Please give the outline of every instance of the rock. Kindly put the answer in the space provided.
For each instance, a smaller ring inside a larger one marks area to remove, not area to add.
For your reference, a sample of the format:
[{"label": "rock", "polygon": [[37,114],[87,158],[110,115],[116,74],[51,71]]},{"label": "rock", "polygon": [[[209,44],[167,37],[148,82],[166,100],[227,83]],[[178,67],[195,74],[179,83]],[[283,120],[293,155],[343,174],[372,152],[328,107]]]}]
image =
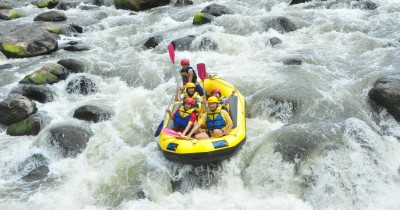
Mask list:
[{"label": "rock", "polygon": [[206,13],[199,13],[195,14],[195,15],[193,19],[193,25],[201,25],[205,24],[210,23],[214,20],[214,16],[211,15]]},{"label": "rock", "polygon": [[272,28],[282,33],[286,33],[289,32],[294,31],[297,29],[294,23],[287,18],[285,17],[274,17],[266,22],[265,27],[265,31],[267,31]]},{"label": "rock", "polygon": [[193,1],[191,0],[177,0],[175,4],[174,5],[174,6],[179,7],[184,6],[193,5]]},{"label": "rock", "polygon": [[156,48],[154,47],[158,46],[159,43],[163,41],[163,37],[161,36],[152,36],[154,37],[150,37],[143,45],[144,47],[148,49],[152,48]]},{"label": "rock", "polygon": [[42,127],[42,122],[40,117],[36,114],[32,115],[31,114],[28,118],[8,126],[6,133],[11,136],[16,136],[33,135],[37,135],[40,131]]},{"label": "rock", "polygon": [[312,0],[291,0],[290,5],[298,4],[308,2]]},{"label": "rock", "polygon": [[173,45],[175,50],[183,51],[185,50],[189,50],[191,45],[191,44],[195,38],[196,37],[192,35],[188,35],[190,36],[183,37],[175,40],[171,42]]},{"label": "rock", "polygon": [[10,91],[10,94],[19,94],[24,96],[32,100],[39,101],[37,102],[43,103],[50,102],[54,100],[54,93],[49,86],[40,85],[28,84],[21,84],[17,86],[17,87]]},{"label": "rock", "polygon": [[0,10],[7,9],[11,9],[12,7],[12,5],[10,3],[6,2],[0,1]]},{"label": "rock", "polygon": [[39,0],[37,1],[37,5],[39,8],[43,8],[46,7],[50,9],[55,7],[60,2],[57,0]]},{"label": "rock", "polygon": [[96,123],[100,121],[108,120],[111,116],[109,113],[105,112],[100,108],[96,106],[92,105],[86,105],[81,107],[80,107],[76,110],[75,111],[73,117],[77,119],[88,121],[92,121]]},{"label": "rock", "polygon": [[63,48],[63,49],[67,51],[84,51],[89,50],[91,49],[87,46],[81,45],[70,45]]},{"label": "rock", "polygon": [[49,169],[48,166],[42,165],[35,169],[30,172],[29,173],[29,174],[23,177],[22,176],[22,180],[26,181],[27,182],[31,182],[41,180],[46,178],[48,173],[49,173]]},{"label": "rock", "polygon": [[216,17],[227,14],[233,14],[233,11],[228,8],[225,6],[217,4],[213,4],[209,5],[202,10],[201,13],[206,13]]},{"label": "rock", "polygon": [[164,6],[170,3],[170,0],[115,0],[115,5],[116,9],[124,9],[136,11],[141,11],[150,9],[155,7]]},{"label": "rock", "polygon": [[381,78],[377,80],[368,94],[370,99],[377,104],[382,106],[386,108],[389,114],[390,114],[400,123],[400,75],[390,75]]},{"label": "rock", "polygon": [[374,10],[378,8],[376,7],[378,7],[376,3],[369,1],[354,1],[356,2],[352,2],[351,7],[353,9],[370,10]]},{"label": "rock", "polygon": [[282,42],[279,38],[275,37],[273,37],[269,40],[271,45],[274,46],[278,44],[282,43]]},{"label": "rock", "polygon": [[19,82],[22,84],[35,84],[37,85],[50,84],[58,82],[59,80],[56,76],[50,73],[49,71],[45,70],[37,70],[33,72],[33,73],[26,76]]},{"label": "rock", "polygon": [[67,1],[69,2],[64,1],[62,2],[61,2],[57,5],[57,9],[62,10],[66,10],[70,9],[75,8],[81,3],[77,1]]},{"label": "rock", "polygon": [[90,130],[84,129],[84,128],[72,125],[64,125],[50,129],[50,135],[51,133],[50,141],[51,145],[55,146],[55,149],[59,152],[62,157],[75,157],[79,154],[85,149],[90,137],[93,135]]},{"label": "rock", "polygon": [[4,34],[1,39],[1,50],[7,57],[17,58],[30,57],[39,55],[48,54],[58,49],[58,44],[55,36],[46,30],[40,27],[40,24],[26,24],[18,26],[13,30]]},{"label": "rock", "polygon": [[285,59],[283,62],[284,65],[302,65],[302,60],[298,58],[287,58],[289,59]]},{"label": "rock", "polygon": [[36,104],[32,101],[26,97],[21,95],[16,95],[14,96],[10,96],[0,103],[0,123],[8,126],[9,125],[13,124],[29,117],[29,115],[36,113],[37,109]]},{"label": "rock", "polygon": [[98,89],[95,83],[90,79],[85,76],[80,76],[73,78],[68,82],[67,87],[67,92],[71,94],[79,94],[86,95],[95,93],[99,90]]},{"label": "rock", "polygon": [[4,10],[0,10],[0,19],[11,20],[11,19],[15,19],[21,17],[21,16],[17,11],[10,9],[2,9]]},{"label": "rock", "polygon": [[67,18],[63,12],[59,11],[47,11],[49,12],[45,12],[38,15],[34,18],[34,21],[65,21]]},{"label": "rock", "polygon": [[56,76],[57,76],[58,80],[65,80],[67,77],[69,73],[68,69],[61,65],[57,63],[49,63],[42,66],[41,70],[43,70],[47,71],[52,74]]},{"label": "rock", "polygon": [[48,167],[47,167],[49,160],[44,155],[40,154],[33,154],[28,158],[20,164],[19,164],[17,168],[17,172],[23,176],[22,179],[29,182],[34,181],[40,180],[46,178],[49,171]]},{"label": "rock", "polygon": [[90,10],[99,9],[99,7],[95,5],[89,5],[83,4],[85,5],[79,5],[78,8],[82,10]]},{"label": "rock", "polygon": [[208,38],[204,37],[201,41],[199,49],[202,50],[207,51],[212,50],[216,50],[218,49],[218,45],[214,42]]},{"label": "rock", "polygon": [[74,24],[70,24],[70,26],[74,28],[77,32],[78,33],[83,33],[83,28],[81,26]]},{"label": "rock", "polygon": [[63,60],[59,60],[57,63],[67,68],[70,73],[81,73],[85,71],[85,67],[83,63],[81,61],[74,59],[61,59]]}]

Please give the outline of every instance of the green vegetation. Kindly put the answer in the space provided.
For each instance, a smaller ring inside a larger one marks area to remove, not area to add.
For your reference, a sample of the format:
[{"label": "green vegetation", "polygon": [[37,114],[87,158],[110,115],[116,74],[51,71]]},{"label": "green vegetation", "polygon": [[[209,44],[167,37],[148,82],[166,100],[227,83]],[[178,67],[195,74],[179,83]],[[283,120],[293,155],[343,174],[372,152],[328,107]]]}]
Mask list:
[{"label": "green vegetation", "polygon": [[21,46],[18,46],[14,44],[9,44],[1,43],[3,44],[1,46],[6,55],[7,54],[10,54],[15,56],[16,57],[25,57],[26,55],[25,49]]}]

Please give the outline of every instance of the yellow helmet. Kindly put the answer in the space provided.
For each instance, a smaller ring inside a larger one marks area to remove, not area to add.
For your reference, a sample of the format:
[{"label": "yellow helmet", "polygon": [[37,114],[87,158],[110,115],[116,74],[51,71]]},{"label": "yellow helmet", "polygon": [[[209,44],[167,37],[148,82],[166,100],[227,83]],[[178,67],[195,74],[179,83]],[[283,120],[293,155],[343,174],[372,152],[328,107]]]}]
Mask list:
[{"label": "yellow helmet", "polygon": [[195,88],[196,86],[194,83],[190,82],[188,83],[187,83],[185,87],[188,88]]},{"label": "yellow helmet", "polygon": [[214,96],[210,97],[209,97],[207,101],[209,103],[219,103],[219,100]]}]

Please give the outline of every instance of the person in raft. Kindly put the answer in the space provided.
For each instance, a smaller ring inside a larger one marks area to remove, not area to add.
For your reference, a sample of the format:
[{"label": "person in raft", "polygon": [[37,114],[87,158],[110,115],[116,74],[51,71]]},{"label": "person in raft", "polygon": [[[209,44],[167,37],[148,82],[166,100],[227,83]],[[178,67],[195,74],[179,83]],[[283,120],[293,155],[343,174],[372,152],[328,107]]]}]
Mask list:
[{"label": "person in raft", "polygon": [[229,133],[233,126],[232,120],[227,111],[223,110],[221,106],[218,106],[219,102],[216,97],[212,96],[213,97],[208,98],[207,102],[208,102],[209,109],[206,114],[202,115],[202,116],[198,122],[189,133],[187,136],[192,136],[194,132],[198,131],[201,125],[206,128],[205,132],[200,132],[195,135],[195,139],[204,139],[212,137],[219,137]]},{"label": "person in raft", "polygon": [[[179,72],[181,76],[183,85],[185,86],[188,82],[191,82],[196,85],[196,91],[202,96],[204,95],[204,91],[203,89],[197,81],[197,76],[193,67],[190,66],[190,62],[189,59],[185,58],[181,60],[181,65],[182,67]],[[183,90],[183,86],[181,90],[182,92]]]},{"label": "person in raft", "polygon": [[[194,106],[194,108],[198,109],[199,107],[198,101],[199,102],[201,103],[203,100],[200,95],[196,90],[195,92],[195,87],[196,87],[194,83],[190,82],[185,85],[186,89],[181,95],[181,90],[182,89],[178,88],[177,93],[175,97],[175,101],[179,101],[183,99],[184,100],[187,98],[191,98],[195,100],[196,102]],[[201,113],[199,112],[201,111],[197,110],[198,113]]]},{"label": "person in raft", "polygon": [[187,132],[189,132],[197,119],[196,112],[194,107],[195,103],[195,100],[191,98],[186,98],[184,101],[184,105],[179,108],[173,115],[171,112],[171,110],[167,109],[166,111],[169,115],[170,119],[172,119],[174,123],[174,127],[173,130],[181,133],[182,136],[185,136]]},{"label": "person in raft", "polygon": [[231,95],[226,98],[224,96],[223,97],[219,88],[213,88],[211,92],[211,96],[213,96],[217,98],[219,102],[219,105],[222,106],[223,109],[227,110],[227,106],[234,95],[237,91],[236,89],[232,90],[232,91]]}]

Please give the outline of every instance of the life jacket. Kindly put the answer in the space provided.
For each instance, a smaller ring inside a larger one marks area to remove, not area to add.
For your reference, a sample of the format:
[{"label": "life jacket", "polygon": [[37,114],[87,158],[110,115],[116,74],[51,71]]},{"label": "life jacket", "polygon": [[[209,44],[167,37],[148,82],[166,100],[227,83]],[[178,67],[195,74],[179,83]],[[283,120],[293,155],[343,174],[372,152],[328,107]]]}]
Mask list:
[{"label": "life jacket", "polygon": [[[183,70],[183,68],[179,71],[183,79],[186,83],[189,82],[193,82],[191,83],[197,84],[197,76],[195,70],[190,66],[185,70]],[[188,81],[189,79],[189,72],[192,71],[193,71],[193,74],[192,81]]]},{"label": "life jacket", "polygon": [[226,122],[223,118],[221,112],[221,107],[219,107],[213,112],[210,110],[207,111],[207,115],[206,122],[207,128],[208,130],[221,129],[226,126]]},{"label": "life jacket", "polygon": [[183,94],[184,94],[183,100],[187,98],[191,98],[195,100],[196,102],[194,106],[194,108],[199,108],[198,101],[199,103],[198,97],[200,97],[198,92],[194,92],[194,93],[191,97],[187,92],[186,90]]},{"label": "life jacket", "polygon": [[179,110],[174,118],[174,126],[177,127],[185,129],[188,124],[191,117],[191,115],[195,110],[195,108],[192,108],[188,110],[185,110],[184,107],[180,107]]}]

